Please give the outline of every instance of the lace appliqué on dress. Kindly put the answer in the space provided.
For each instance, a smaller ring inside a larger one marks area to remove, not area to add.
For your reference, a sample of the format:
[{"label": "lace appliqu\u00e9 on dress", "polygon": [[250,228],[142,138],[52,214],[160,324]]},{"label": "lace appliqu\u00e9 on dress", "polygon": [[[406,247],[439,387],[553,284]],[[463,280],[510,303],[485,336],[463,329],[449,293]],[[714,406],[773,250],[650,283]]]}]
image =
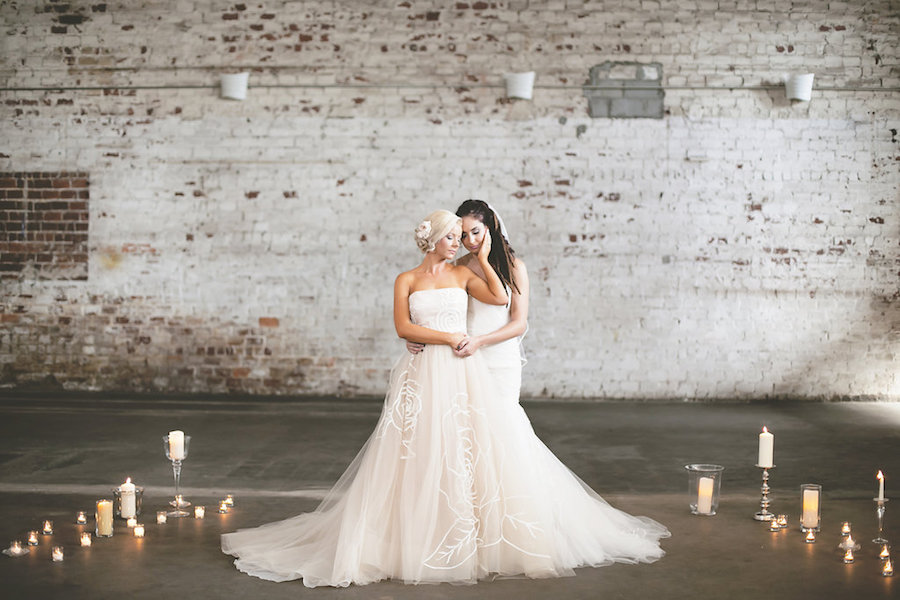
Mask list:
[{"label": "lace appliqu\u00e9 on dress", "polygon": [[412,444],[415,438],[417,420],[422,408],[422,386],[416,378],[416,362],[415,357],[411,357],[405,370],[399,375],[400,384],[389,409],[382,420],[380,429],[376,438],[383,438],[391,428],[395,430],[400,434],[400,443],[403,449],[400,455],[400,459],[408,459],[415,456]]}]

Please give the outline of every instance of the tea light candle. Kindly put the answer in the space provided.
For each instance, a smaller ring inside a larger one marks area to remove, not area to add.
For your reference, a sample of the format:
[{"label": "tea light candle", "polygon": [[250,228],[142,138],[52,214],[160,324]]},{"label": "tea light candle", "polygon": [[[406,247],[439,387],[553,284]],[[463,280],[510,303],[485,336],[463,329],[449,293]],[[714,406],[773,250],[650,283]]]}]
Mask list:
[{"label": "tea light candle", "polygon": [[893,570],[892,563],[889,558],[885,563],[882,569],[882,576],[888,577],[893,576]]},{"label": "tea light candle", "polygon": [[167,521],[167,513],[164,511],[158,511],[156,516],[157,524],[165,524]]},{"label": "tea light candle", "polygon": [[196,520],[197,519],[203,519],[205,516],[205,507],[203,506],[195,506],[194,512]]},{"label": "tea light candle", "polygon": [[62,562],[64,559],[64,551],[62,546],[53,546],[52,549],[52,562]]},{"label": "tea light candle", "polygon": [[37,546],[39,542],[38,541],[38,535],[37,531],[30,531],[28,535],[27,544],[31,546]]},{"label": "tea light candle", "polygon": [[87,520],[85,511],[79,511],[76,516],[76,524],[81,525],[86,524]]},{"label": "tea light candle", "polygon": [[134,537],[139,538],[143,538],[145,534],[145,529],[143,524],[136,524],[133,529],[133,533]]},{"label": "tea light candle", "polygon": [[781,530],[781,527],[777,520],[777,519],[774,518],[769,521],[770,524],[769,529],[770,532],[777,532]]},{"label": "tea light candle", "polygon": [[43,528],[42,530],[43,534],[48,535],[52,535],[53,533],[53,525],[52,521],[46,519],[43,523]]},{"label": "tea light candle", "polygon": [[773,467],[774,445],[774,435],[767,430],[767,427],[764,426],[762,431],[759,435],[758,454],[758,467],[769,468]]},{"label": "tea light candle", "polygon": [[879,558],[882,560],[886,560],[890,558],[890,555],[889,550],[887,544],[884,544],[880,553],[879,554]]},{"label": "tea light candle", "polygon": [[169,432],[169,438],[168,436],[169,444],[169,452],[171,460],[182,460],[185,458],[184,451],[184,432],[179,430]]},{"label": "tea light candle", "polygon": [[131,517],[127,519],[126,523],[128,528],[132,528],[136,526],[137,525],[137,521],[135,517]]},{"label": "tea light candle", "polygon": [[121,517],[126,519],[136,516],[136,486],[131,481],[130,476],[119,488],[121,501],[120,511]]},{"label": "tea light candle", "polygon": [[816,541],[815,531],[811,529],[807,532],[805,539],[806,544],[807,543],[815,543]]},{"label": "tea light candle", "polygon": [[228,494],[223,502],[230,508],[234,506],[234,500],[232,495]]},{"label": "tea light candle", "polygon": [[82,532],[80,538],[80,543],[82,547],[90,547],[92,544],[92,538],[90,532]]},{"label": "tea light candle", "polygon": [[27,550],[23,548],[20,541],[16,540],[11,542],[10,546],[7,552],[12,556],[19,556],[27,552]]},{"label": "tea light candle", "polygon": [[879,482],[879,490],[877,500],[879,502],[885,502],[884,489],[884,483],[885,479],[883,474],[881,470],[879,470],[876,476]]},{"label": "tea light candle", "polygon": [[225,501],[223,500],[220,504],[218,512],[223,514],[228,513],[228,507]]},{"label": "tea light candle", "polygon": [[777,522],[780,528],[786,528],[788,527],[787,516],[783,514],[777,516]]},{"label": "tea light candle", "polygon": [[98,500],[96,504],[96,535],[105,537],[113,535],[113,504],[111,500]]},{"label": "tea light candle", "polygon": [[847,549],[845,553],[843,558],[843,562],[846,564],[853,563],[854,561],[854,557],[852,549]]},{"label": "tea light candle", "polygon": [[846,536],[850,534],[851,532],[850,522],[843,522],[841,529],[841,532],[842,536]]}]

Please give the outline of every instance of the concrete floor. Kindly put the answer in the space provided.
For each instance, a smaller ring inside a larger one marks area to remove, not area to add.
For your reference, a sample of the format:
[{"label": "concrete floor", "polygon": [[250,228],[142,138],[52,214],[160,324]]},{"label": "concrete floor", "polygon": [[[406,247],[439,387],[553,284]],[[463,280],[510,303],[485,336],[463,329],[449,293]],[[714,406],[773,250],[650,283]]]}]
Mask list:
[{"label": "concrete floor", "polygon": [[[284,518],[314,508],[323,491],[337,478],[371,432],[380,411],[379,402],[311,401],[275,402],[199,399],[157,401],[110,397],[60,396],[17,396],[8,393],[0,399],[0,546],[38,527],[43,519],[55,520],[57,532],[22,558],[0,557],[0,580],[4,597],[57,598],[217,598],[466,599],[516,596],[518,600],[585,598],[747,598],[900,598],[900,577],[882,578],[875,544],[874,475],[881,468],[887,476],[887,495],[900,497],[900,404],[717,404],[525,403],[538,434],[566,464],[618,508],[660,520],[674,535],[662,543],[668,555],[653,565],[623,565],[579,570],[576,577],[553,580],[502,580],[470,586],[406,586],[389,582],[344,589],[306,589],[298,582],[275,584],[240,575],[218,548],[219,533]],[[118,521],[114,538],[96,540],[89,550],[76,546],[75,511],[88,509],[128,475],[145,488],[146,540],[132,539]],[[163,453],[161,436],[178,427],[194,437],[183,475],[186,497],[210,507],[206,520],[183,519],[156,526],[153,516],[171,493],[171,468]],[[790,515],[791,530],[774,534],[750,517],[758,510],[760,474],[755,467],[756,435],[764,423],[775,433],[775,468],[772,472],[772,510]],[[688,514],[685,463],[712,462],[726,466],[719,514],[709,519]],[[817,544],[805,545],[798,530],[799,485],[808,481],[824,485],[823,528]],[[854,565],[843,565],[838,547],[840,521],[850,520],[863,546]],[[896,509],[889,502],[885,528],[888,539],[900,537],[900,501]],[[214,513],[214,501],[227,493],[235,493],[237,505],[230,515]],[[67,548],[64,563],[50,562],[50,544]]]}]

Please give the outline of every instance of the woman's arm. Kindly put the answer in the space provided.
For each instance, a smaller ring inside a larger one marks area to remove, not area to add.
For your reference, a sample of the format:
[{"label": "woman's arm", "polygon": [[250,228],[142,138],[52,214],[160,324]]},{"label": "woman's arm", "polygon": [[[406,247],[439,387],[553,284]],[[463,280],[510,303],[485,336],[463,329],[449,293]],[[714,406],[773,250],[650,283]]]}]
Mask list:
[{"label": "woman's arm", "polygon": [[455,352],[458,356],[463,357],[473,354],[481,347],[493,345],[523,335],[527,328],[527,321],[529,306],[529,296],[530,290],[527,270],[523,261],[516,259],[513,271],[514,280],[518,289],[518,293],[513,291],[511,296],[510,319],[508,323],[500,328],[484,335],[474,336],[463,342],[460,350]]},{"label": "woman's arm", "polygon": [[484,239],[477,255],[477,259],[485,275],[486,281],[477,276],[472,270],[466,267],[459,267],[466,275],[466,291],[475,298],[487,304],[504,305],[510,301],[502,282],[488,261],[488,255],[490,251],[491,241],[489,232],[485,231]]},{"label": "woman's arm", "polygon": [[409,312],[409,301],[411,277],[408,273],[403,273],[395,279],[394,296],[394,323],[398,336],[410,341],[428,344],[445,344],[454,348],[458,346],[466,339],[466,334],[459,332],[443,332],[417,325],[412,323]]}]

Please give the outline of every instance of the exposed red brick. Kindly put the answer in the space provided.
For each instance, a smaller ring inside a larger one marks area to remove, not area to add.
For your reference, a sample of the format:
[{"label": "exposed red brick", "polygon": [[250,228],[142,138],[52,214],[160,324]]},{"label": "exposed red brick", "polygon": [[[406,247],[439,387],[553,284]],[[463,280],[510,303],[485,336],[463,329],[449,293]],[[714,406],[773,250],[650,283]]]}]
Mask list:
[{"label": "exposed red brick", "polygon": [[259,317],[259,325],[262,327],[268,327],[273,328],[279,326],[279,319],[271,317]]}]

